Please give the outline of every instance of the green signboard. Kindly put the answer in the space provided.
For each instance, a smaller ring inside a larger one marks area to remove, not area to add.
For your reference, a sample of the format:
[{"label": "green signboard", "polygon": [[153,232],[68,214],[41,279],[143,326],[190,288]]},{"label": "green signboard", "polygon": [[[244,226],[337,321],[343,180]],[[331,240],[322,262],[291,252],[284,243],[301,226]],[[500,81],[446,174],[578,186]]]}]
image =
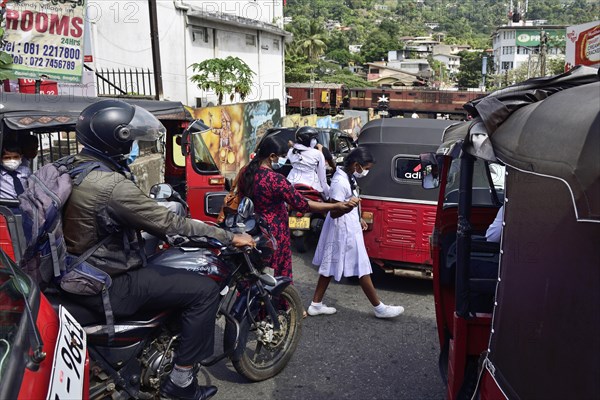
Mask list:
[{"label": "green signboard", "polygon": [[[541,29],[532,29],[530,30],[517,30],[516,42],[516,46],[535,47],[540,45]],[[565,29],[550,29],[546,30],[542,30],[548,35],[548,43],[564,43],[565,39]]]}]

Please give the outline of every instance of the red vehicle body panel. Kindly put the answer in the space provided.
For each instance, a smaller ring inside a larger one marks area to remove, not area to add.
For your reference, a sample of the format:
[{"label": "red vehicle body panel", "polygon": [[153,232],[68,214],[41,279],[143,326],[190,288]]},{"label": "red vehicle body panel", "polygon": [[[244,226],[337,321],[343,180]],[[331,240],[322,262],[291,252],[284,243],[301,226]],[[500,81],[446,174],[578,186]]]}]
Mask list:
[{"label": "red vehicle body panel", "polygon": [[[44,399],[48,393],[56,344],[58,338],[59,324],[58,317],[52,306],[43,294],[40,294],[40,303],[36,322],[43,344],[43,350],[46,354],[46,358],[41,362],[38,371],[25,370],[22,383],[18,397],[20,399]],[[89,399],[89,355],[86,350],[86,358],[84,368],[84,388],[81,398],[85,400]]]},{"label": "red vehicle body panel", "polygon": [[225,190],[223,183],[223,176],[219,174],[199,174],[193,167],[193,162],[189,154],[186,158],[187,200],[189,205],[192,218],[198,219],[204,221],[209,221],[216,222],[216,216],[206,214],[207,207],[206,202],[206,194],[212,192],[219,192]]},{"label": "red vehicle body panel", "polygon": [[2,249],[11,259],[15,260],[14,248],[8,227],[6,219],[4,215],[0,215],[0,246]]},{"label": "red vehicle body panel", "polygon": [[363,212],[372,212],[374,217],[373,224],[365,234],[364,239],[368,254],[375,255],[374,260],[378,259],[418,265],[432,265],[429,247],[429,238],[432,232],[435,221],[436,205],[419,204],[376,200],[362,198],[361,205]]}]

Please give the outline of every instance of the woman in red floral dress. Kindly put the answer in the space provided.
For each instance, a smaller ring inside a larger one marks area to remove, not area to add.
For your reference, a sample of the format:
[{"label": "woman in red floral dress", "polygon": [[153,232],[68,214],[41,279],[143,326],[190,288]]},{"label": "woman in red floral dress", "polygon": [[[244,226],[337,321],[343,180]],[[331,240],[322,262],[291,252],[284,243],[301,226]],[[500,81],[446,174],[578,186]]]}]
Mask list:
[{"label": "woman in red floral dress", "polygon": [[358,205],[358,199],[354,198],[346,202],[332,203],[315,202],[306,199],[299,193],[293,187],[282,174],[274,171],[284,165],[288,148],[287,144],[271,136],[264,139],[257,150],[254,159],[241,172],[238,187],[241,193],[253,200],[256,213],[262,216],[268,223],[272,233],[277,241],[278,247],[271,259],[270,267],[273,268],[275,276],[285,276],[292,279],[292,267],[291,246],[286,203],[291,205],[293,209],[303,212],[317,212],[326,213],[330,211],[335,211],[345,213],[350,211]]}]

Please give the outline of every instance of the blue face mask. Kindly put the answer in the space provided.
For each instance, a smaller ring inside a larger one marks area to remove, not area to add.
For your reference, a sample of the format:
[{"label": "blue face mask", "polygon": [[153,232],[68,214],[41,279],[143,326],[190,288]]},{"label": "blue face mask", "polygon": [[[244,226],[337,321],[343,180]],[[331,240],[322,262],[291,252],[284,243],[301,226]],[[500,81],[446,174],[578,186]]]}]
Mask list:
[{"label": "blue face mask", "polygon": [[287,159],[283,157],[279,157],[277,162],[271,162],[271,165],[274,170],[281,168],[286,163]]}]

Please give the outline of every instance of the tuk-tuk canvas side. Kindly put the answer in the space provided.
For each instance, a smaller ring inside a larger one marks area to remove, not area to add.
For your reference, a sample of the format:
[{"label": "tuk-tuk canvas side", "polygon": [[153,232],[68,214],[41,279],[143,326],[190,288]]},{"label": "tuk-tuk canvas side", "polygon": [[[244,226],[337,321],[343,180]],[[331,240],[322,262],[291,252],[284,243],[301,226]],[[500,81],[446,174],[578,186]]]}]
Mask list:
[{"label": "tuk-tuk canvas side", "polygon": [[[520,169],[554,177],[561,179],[568,185],[571,192],[577,219],[600,222],[600,158],[597,153],[600,148],[600,106],[598,94],[600,90],[600,81],[560,92],[543,101],[518,110],[491,137],[497,157],[506,163]],[[568,104],[577,104],[577,107],[567,107]]]},{"label": "tuk-tuk canvas side", "polygon": [[577,222],[568,189],[564,183],[557,179],[530,174],[508,168],[506,202],[499,277],[489,355],[495,379],[509,398],[572,399],[597,398],[600,393],[600,364],[597,359],[600,352],[600,314],[597,309],[600,304],[600,254],[597,247],[600,234],[600,224]]}]

